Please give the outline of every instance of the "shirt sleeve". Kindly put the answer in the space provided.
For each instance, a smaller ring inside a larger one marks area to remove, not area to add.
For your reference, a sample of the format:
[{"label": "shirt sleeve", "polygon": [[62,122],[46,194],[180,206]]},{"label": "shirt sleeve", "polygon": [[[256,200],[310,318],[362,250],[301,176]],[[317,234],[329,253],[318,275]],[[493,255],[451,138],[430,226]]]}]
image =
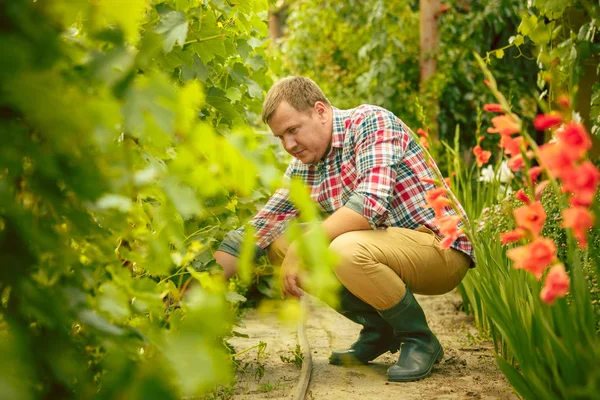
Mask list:
[{"label": "shirt sleeve", "polygon": [[401,162],[404,152],[402,137],[406,134],[397,118],[388,112],[381,110],[365,115],[355,128],[355,163],[357,175],[357,185],[352,195],[345,206],[363,215],[369,222],[374,230],[383,224],[388,213],[395,186],[397,175],[395,166]]},{"label": "shirt sleeve", "polygon": [[[253,228],[255,235],[255,260],[265,253],[266,248],[282,235],[286,228],[289,221],[298,216],[298,212],[289,199],[289,190],[285,188],[280,188],[274,193],[263,207],[247,224]],[[243,227],[228,233],[218,249],[237,257],[239,254],[245,229]],[[292,162],[288,167],[284,175],[284,180],[290,180],[294,175],[294,163]]]}]

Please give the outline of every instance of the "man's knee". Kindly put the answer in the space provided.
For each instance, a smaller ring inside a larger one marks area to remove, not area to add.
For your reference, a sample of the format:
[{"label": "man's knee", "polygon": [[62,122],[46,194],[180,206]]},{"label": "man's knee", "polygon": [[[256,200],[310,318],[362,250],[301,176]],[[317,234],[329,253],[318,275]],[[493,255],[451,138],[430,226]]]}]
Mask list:
[{"label": "man's knee", "polygon": [[337,237],[330,243],[329,248],[338,256],[339,261],[335,267],[334,270],[337,276],[343,281],[343,276],[354,271],[358,268],[362,268],[373,263],[374,259],[374,256],[369,248],[361,238],[362,236],[359,231],[354,231],[345,233]]}]

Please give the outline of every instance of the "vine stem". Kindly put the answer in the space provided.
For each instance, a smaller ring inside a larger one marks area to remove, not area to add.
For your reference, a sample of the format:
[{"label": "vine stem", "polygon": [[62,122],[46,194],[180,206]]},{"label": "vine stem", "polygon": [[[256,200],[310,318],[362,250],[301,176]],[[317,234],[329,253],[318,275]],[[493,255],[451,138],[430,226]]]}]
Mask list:
[{"label": "vine stem", "polygon": [[185,42],[184,45],[187,45],[193,43],[202,42],[214,39],[223,38],[227,35],[224,34],[219,34],[215,35],[202,38],[197,39],[193,39]]},{"label": "vine stem", "polygon": [[303,354],[303,363],[295,397],[295,400],[301,400],[305,399],[312,373],[313,368],[311,350],[305,331],[306,314],[307,316],[309,311],[308,302],[308,297],[306,294],[300,298],[300,304],[303,311],[302,316],[298,324],[297,334]]}]

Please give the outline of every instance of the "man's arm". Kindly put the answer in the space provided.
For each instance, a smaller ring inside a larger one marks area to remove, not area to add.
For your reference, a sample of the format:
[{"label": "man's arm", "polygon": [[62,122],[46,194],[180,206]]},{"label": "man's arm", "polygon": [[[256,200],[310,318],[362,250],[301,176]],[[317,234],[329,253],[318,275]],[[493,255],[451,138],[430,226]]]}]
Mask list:
[{"label": "man's arm", "polygon": [[369,222],[363,215],[347,207],[341,207],[328,217],[323,223],[323,228],[330,242],[342,234],[353,231],[363,230],[367,230],[371,229]]}]

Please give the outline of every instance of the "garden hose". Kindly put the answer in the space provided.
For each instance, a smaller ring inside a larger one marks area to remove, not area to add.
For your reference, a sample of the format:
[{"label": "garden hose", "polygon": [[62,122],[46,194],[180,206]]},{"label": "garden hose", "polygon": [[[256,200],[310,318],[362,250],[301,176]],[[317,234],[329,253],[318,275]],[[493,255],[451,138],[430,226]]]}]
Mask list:
[{"label": "garden hose", "polygon": [[306,315],[308,315],[308,297],[306,294],[300,298],[301,307],[303,311],[302,316],[298,323],[298,327],[297,332],[298,340],[302,350],[303,360],[299,381],[297,386],[295,400],[304,400],[308,389],[312,373],[312,358],[310,346],[306,336],[305,327]]}]

